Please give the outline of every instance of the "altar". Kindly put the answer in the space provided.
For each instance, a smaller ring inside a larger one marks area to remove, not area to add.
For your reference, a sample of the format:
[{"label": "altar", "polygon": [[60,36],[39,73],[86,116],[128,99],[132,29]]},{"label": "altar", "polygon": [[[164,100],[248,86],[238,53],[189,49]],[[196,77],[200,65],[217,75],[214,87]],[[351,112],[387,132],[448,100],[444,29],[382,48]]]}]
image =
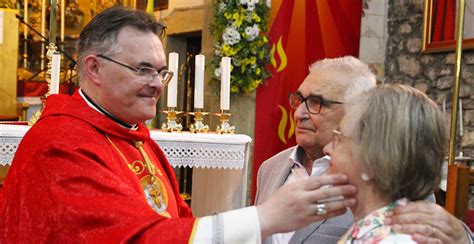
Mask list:
[{"label": "altar", "polygon": [[[195,216],[202,216],[246,206],[247,194],[249,150],[252,139],[248,135],[234,134],[197,134],[184,132],[178,133],[167,133],[156,130],[150,130],[151,137],[162,149],[173,167],[193,167],[192,197],[191,207]],[[0,166],[10,165],[21,140],[30,127],[25,125],[16,125],[0,124]]]}]

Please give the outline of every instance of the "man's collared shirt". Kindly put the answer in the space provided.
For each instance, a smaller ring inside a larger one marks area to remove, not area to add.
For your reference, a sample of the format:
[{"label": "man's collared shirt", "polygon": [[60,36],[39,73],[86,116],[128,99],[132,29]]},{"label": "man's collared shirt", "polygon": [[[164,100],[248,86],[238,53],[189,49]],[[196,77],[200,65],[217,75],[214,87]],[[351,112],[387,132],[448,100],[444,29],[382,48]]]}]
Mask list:
[{"label": "man's collared shirt", "polygon": [[[296,146],[288,159],[292,165],[291,170],[284,184],[285,185],[297,180],[308,179],[310,176],[302,163],[305,156],[304,149],[298,146]],[[324,156],[324,157],[317,159],[313,162],[311,176],[318,176],[325,175],[328,169],[329,163],[329,156]],[[292,232],[272,234],[272,243],[278,244],[281,243],[288,243],[292,237],[294,235],[295,231]]]}]

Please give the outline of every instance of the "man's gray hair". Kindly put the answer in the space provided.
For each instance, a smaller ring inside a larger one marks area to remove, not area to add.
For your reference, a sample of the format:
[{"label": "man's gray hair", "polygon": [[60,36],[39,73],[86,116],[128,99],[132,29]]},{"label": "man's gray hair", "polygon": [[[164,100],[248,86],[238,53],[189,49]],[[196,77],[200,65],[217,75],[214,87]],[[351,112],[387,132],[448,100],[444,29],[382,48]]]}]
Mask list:
[{"label": "man's gray hair", "polygon": [[333,77],[334,77],[342,87],[344,92],[344,101],[347,101],[349,98],[362,92],[368,90],[376,85],[376,78],[375,76],[367,64],[356,58],[351,56],[344,56],[344,57],[329,59],[323,59],[312,64],[309,68],[310,73],[317,72],[331,72]]}]

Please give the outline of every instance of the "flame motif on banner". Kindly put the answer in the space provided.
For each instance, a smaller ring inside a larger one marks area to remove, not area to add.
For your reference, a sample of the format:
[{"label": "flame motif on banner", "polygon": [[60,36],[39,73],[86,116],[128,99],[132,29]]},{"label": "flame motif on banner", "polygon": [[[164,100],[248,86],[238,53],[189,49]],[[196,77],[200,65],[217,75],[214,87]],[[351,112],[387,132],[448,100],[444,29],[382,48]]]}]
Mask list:
[{"label": "flame motif on banner", "polygon": [[284,70],[286,68],[287,64],[287,58],[286,53],[283,47],[282,40],[282,36],[280,36],[276,46],[277,50],[277,53],[280,58],[281,61],[279,67],[277,68],[277,62],[275,58],[275,45],[273,42],[272,48],[270,52],[271,60],[271,62],[274,68],[278,70],[276,70],[276,72],[280,72]]},{"label": "flame motif on banner", "polygon": [[[294,134],[295,129],[295,125],[293,115],[293,114],[290,109],[290,113],[288,113],[284,107],[280,105],[278,105],[281,111],[282,115],[279,123],[278,130],[278,136],[281,141],[285,144],[287,143],[287,139],[290,139]],[[287,137],[285,137],[285,130],[287,126],[288,122],[289,119],[290,123],[290,126],[288,130]]]}]

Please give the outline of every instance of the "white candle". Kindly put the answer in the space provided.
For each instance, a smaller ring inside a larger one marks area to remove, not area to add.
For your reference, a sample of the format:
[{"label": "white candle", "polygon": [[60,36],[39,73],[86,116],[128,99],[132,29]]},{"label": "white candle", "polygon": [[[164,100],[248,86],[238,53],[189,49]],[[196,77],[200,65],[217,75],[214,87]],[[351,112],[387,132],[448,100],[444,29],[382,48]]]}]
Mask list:
[{"label": "white candle", "polygon": [[463,118],[462,103],[462,99],[459,99],[459,134],[461,138],[463,135]]},{"label": "white candle", "polygon": [[50,95],[59,93],[60,73],[61,54],[58,52],[57,52],[52,55],[52,63],[51,76],[50,91]]},{"label": "white candle", "polygon": [[177,107],[177,85],[179,57],[178,53],[172,52],[170,53],[169,54],[169,58],[168,62],[169,70],[173,72],[173,76],[169,84],[168,83],[168,88],[167,93],[168,91],[167,102],[167,106],[170,107]]},{"label": "white candle", "polygon": [[229,110],[230,104],[230,87],[231,69],[230,71],[231,58],[227,57],[223,57],[221,60],[221,87],[220,106],[221,110]]},{"label": "white candle", "polygon": [[194,108],[202,109],[203,107],[203,100],[204,80],[205,60],[205,56],[203,55],[196,55],[195,58],[195,71],[194,102]]}]

